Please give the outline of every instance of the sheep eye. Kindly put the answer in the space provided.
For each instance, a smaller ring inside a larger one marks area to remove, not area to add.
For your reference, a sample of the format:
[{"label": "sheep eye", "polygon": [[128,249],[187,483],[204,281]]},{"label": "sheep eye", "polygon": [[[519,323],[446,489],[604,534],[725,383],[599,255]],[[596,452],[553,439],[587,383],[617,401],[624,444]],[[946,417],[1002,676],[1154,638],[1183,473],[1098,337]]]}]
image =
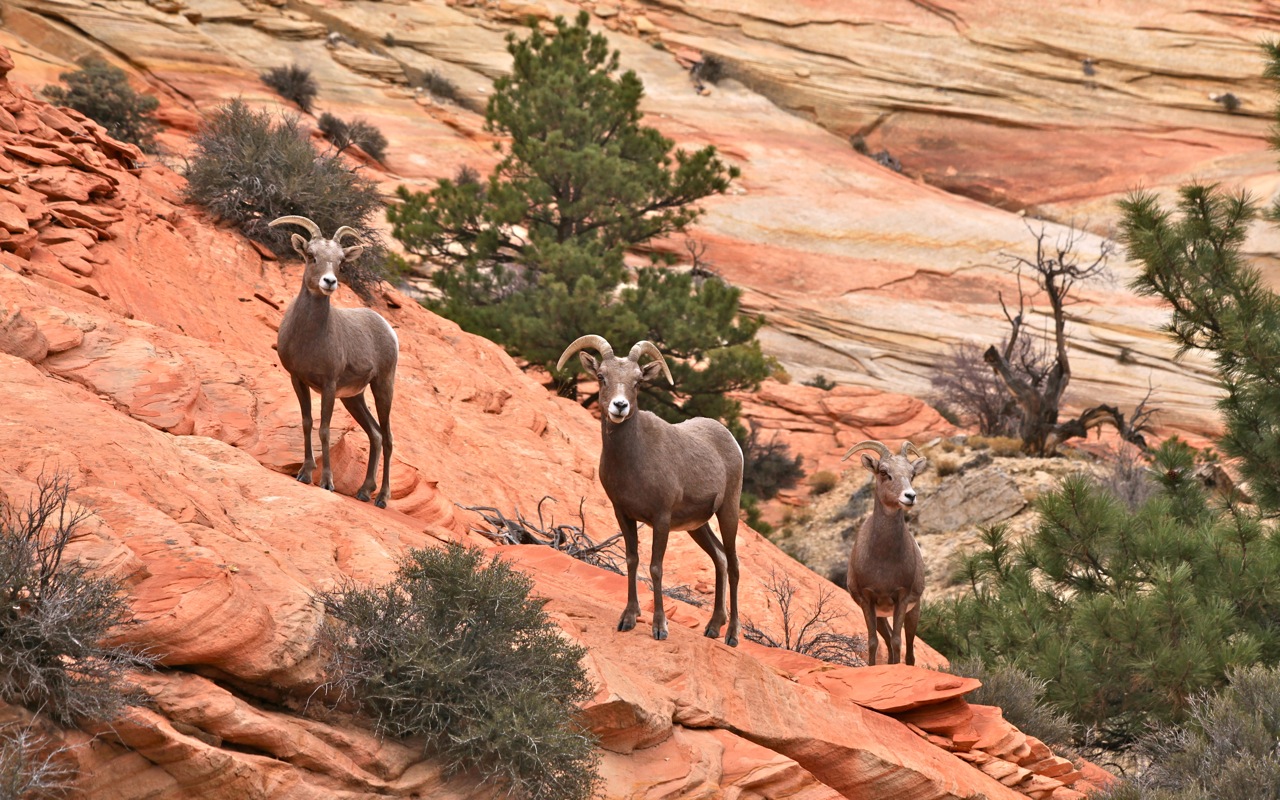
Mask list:
[{"label": "sheep eye", "polygon": [[881,479],[887,479],[890,477],[888,472],[883,470],[879,472]]},{"label": "sheep eye", "polygon": [[602,372],[596,374],[597,381],[603,383],[605,379],[604,375]]}]

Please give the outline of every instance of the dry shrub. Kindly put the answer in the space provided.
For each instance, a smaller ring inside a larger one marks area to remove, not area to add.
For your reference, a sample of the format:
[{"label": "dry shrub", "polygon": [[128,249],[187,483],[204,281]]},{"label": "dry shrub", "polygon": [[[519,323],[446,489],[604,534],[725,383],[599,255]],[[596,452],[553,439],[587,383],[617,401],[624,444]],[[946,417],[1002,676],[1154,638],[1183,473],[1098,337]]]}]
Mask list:
[{"label": "dry shrub", "polygon": [[993,456],[1000,457],[1017,457],[1023,455],[1022,443],[1020,439],[1006,436],[971,436],[968,441],[971,448],[978,449],[985,449],[990,451]]},{"label": "dry shrub", "polygon": [[961,459],[954,454],[947,453],[942,455],[936,456],[931,460],[936,473],[940,477],[946,477],[960,472],[961,464]]},{"label": "dry shrub", "polygon": [[311,113],[312,103],[318,93],[318,86],[309,69],[293,64],[286,67],[276,67],[260,75],[261,79],[282,97],[293,102],[305,113]]},{"label": "dry shrub", "polygon": [[839,480],[839,476],[831,471],[824,470],[813,473],[809,478],[808,483],[810,487],[811,494],[816,495],[823,495],[833,490],[838,484]]}]

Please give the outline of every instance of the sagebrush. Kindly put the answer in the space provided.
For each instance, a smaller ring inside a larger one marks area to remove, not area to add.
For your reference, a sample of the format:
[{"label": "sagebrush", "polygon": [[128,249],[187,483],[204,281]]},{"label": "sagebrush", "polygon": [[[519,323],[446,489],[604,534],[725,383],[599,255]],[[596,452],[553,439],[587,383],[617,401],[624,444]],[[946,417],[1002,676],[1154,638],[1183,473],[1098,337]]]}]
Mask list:
[{"label": "sagebrush", "polygon": [[442,759],[450,772],[475,771],[485,781],[502,785],[509,796],[534,800],[568,800],[592,798],[598,783],[598,753],[594,738],[576,722],[578,706],[594,693],[580,662],[587,650],[566,640],[545,613],[545,601],[530,596],[534,582],[495,556],[488,560],[480,550],[450,544],[440,549],[411,551],[401,563],[393,584],[370,588],[349,587],[320,596],[330,619],[323,641],[329,658],[330,687],[359,701],[382,735],[424,738],[428,753]]},{"label": "sagebrush", "polygon": [[262,80],[282,97],[295,103],[305,113],[311,113],[313,102],[318,93],[318,86],[310,70],[294,63],[287,66],[275,67],[260,76]]},{"label": "sagebrush", "polygon": [[188,183],[186,200],[204,207],[282,257],[292,254],[289,227],[269,228],[268,224],[279,216],[300,215],[315,221],[327,236],[343,224],[355,228],[366,248],[355,264],[343,264],[344,280],[364,295],[376,281],[385,259],[385,248],[376,229],[369,223],[372,215],[383,208],[377,185],[347,167],[337,155],[319,154],[293,116],[274,117],[268,111],[255,112],[238,99],[211,114],[194,139],[194,150],[185,172]]},{"label": "sagebrush", "polygon": [[75,109],[104,127],[113,138],[136,145],[145,152],[156,152],[155,135],[161,127],[154,116],[160,102],[155,97],[138,93],[131,88],[125,72],[96,56],[87,56],[78,60],[79,70],[60,73],[59,78],[68,86],[45,86],[41,92],[53,103]]},{"label": "sagebrush", "polygon": [[132,619],[132,612],[121,584],[113,578],[92,574],[80,562],[70,559],[65,549],[80,535],[79,529],[89,512],[70,503],[70,480],[63,475],[39,477],[33,496],[23,506],[6,499],[0,506],[0,700],[43,714],[62,724],[112,719],[125,705],[143,701],[142,695],[128,686],[126,676],[130,670],[151,668],[154,659],[122,645],[108,643],[108,635]]},{"label": "sagebrush", "polygon": [[378,128],[365,120],[358,118],[347,122],[327,112],[319,118],[319,128],[323,135],[341,152],[354,145],[358,147],[375,160],[381,162],[385,157],[388,141]]}]

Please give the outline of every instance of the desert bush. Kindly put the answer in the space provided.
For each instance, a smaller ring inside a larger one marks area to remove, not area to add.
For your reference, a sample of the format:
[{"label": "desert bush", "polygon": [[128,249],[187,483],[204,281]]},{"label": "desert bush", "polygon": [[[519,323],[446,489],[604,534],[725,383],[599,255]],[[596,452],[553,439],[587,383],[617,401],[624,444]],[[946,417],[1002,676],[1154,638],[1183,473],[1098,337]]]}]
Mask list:
[{"label": "desert bush", "polygon": [[989,436],[1013,436],[1017,434],[1021,418],[1021,413],[998,376],[983,359],[983,348],[971,343],[965,343],[953,347],[948,355],[940,360],[930,379],[932,388],[930,400],[952,424],[975,425],[981,434]]},{"label": "desert bush", "polygon": [[0,699],[42,713],[63,724],[112,718],[126,705],[142,701],[141,694],[128,688],[124,677],[129,670],[150,668],[154,659],[123,646],[103,643],[110,633],[133,618],[121,584],[112,578],[93,575],[80,562],[67,559],[66,547],[80,535],[79,528],[89,512],[69,505],[70,483],[66,476],[41,477],[32,496],[22,508],[6,500],[0,507]]},{"label": "desert bush", "polygon": [[812,378],[801,383],[804,385],[820,389],[825,391],[829,391],[836,387],[836,383],[828,378],[823,374],[817,374]]},{"label": "desert bush", "polygon": [[36,724],[11,721],[0,725],[0,798],[7,800],[58,800],[70,796],[76,771],[67,757],[67,748],[38,730]]},{"label": "desert bush", "polygon": [[920,634],[950,658],[978,657],[987,663],[1009,664],[1047,682],[1045,699],[1102,747],[1128,746],[1152,725],[1182,721],[1198,692],[1221,685],[1233,668],[1280,660],[1280,533],[1243,509],[1214,505],[1194,475],[1195,450],[1172,438],[1153,453],[1153,471],[1160,490],[1135,511],[1087,476],[1074,474],[1036,500],[1039,525],[1015,546],[1001,526],[984,530],[982,547],[963,561],[962,574],[969,593],[953,600],[924,604]]},{"label": "desert bush", "polygon": [[318,93],[318,86],[309,69],[294,64],[287,66],[276,67],[260,75],[261,80],[285,99],[295,103],[304,113],[311,113],[313,101]]},{"label": "desert bush", "polygon": [[343,264],[344,276],[359,293],[367,294],[385,260],[381,237],[368,218],[383,207],[377,185],[347,168],[338,156],[318,153],[293,117],[286,116],[274,122],[271,113],[253,111],[238,99],[212,113],[194,139],[195,148],[186,169],[187,200],[200,205],[283,257],[293,253],[289,236],[297,230],[290,226],[268,228],[268,223],[283,215],[301,215],[314,220],[328,236],[342,224],[355,228],[366,245],[364,254],[355,264]]},{"label": "desert bush", "polygon": [[691,73],[695,80],[716,84],[725,77],[726,70],[724,62],[719,56],[709,53],[704,53],[701,59],[692,66]]},{"label": "desert bush", "polygon": [[458,103],[460,95],[459,87],[450,79],[438,70],[429,70],[424,73],[420,86],[435,99],[454,103]]},{"label": "desert bush", "polygon": [[959,473],[961,468],[961,461],[959,457],[952,453],[946,453],[935,457],[931,460],[937,477],[945,477]]},{"label": "desert bush", "polygon": [[1016,457],[1023,454],[1021,439],[1008,436],[971,436],[968,441],[971,448],[982,450],[988,450],[994,457]]},{"label": "desert bush", "polygon": [[764,500],[772,499],[782,490],[794,488],[804,475],[802,467],[803,455],[791,456],[789,446],[777,439],[776,434],[766,442],[761,441],[757,428],[752,428],[743,443],[744,465],[743,492]]},{"label": "desert bush", "polygon": [[807,481],[810,487],[811,494],[820,495],[825,494],[831,491],[838,485],[839,477],[835,472],[824,470],[812,474]]},{"label": "desert bush", "polygon": [[1057,746],[1070,745],[1074,739],[1073,727],[1069,719],[1046,704],[1044,699],[1048,682],[1015,667],[1003,664],[985,665],[980,659],[969,658],[951,662],[949,673],[978,679],[983,685],[966,695],[966,700],[975,704],[996,706],[1002,709],[1004,718],[1023,732],[1039,739],[1046,744]]},{"label": "desert bush", "polygon": [[837,633],[835,626],[845,615],[834,607],[834,591],[824,585],[820,586],[817,598],[811,607],[803,610],[796,601],[797,587],[786,574],[771,567],[769,578],[763,582],[767,593],[777,605],[782,626],[782,633],[774,634],[761,628],[749,619],[744,622],[743,635],[751,641],[770,647],[787,649],[825,661],[846,666],[865,666],[866,640],[862,637]]},{"label": "desert bush", "polygon": [[319,119],[319,128],[322,134],[341,152],[354,144],[375,160],[381,162],[385,156],[388,141],[378,128],[360,118],[347,122],[326,111]]},{"label": "desert bush", "polygon": [[156,152],[155,134],[161,127],[153,116],[160,102],[153,96],[139,94],[130,87],[126,73],[96,56],[87,56],[78,60],[79,70],[61,73],[59,77],[68,87],[46,86],[41,92],[53,103],[75,109],[104,127],[113,138],[136,145],[146,152]]},{"label": "desert bush", "polygon": [[530,597],[533,581],[494,556],[487,561],[482,551],[451,544],[440,549],[411,551],[401,563],[393,584],[370,588],[349,587],[320,596],[330,619],[323,637],[331,689],[357,700],[371,717],[378,733],[399,737],[422,736],[428,752],[444,760],[450,773],[475,770],[485,782],[498,782],[512,797],[539,800],[592,797],[598,782],[598,755],[593,737],[575,721],[579,705],[593,694],[580,660],[587,650],[566,640],[544,611],[545,601]]},{"label": "desert bush", "polygon": [[1280,668],[1257,666],[1232,670],[1226,686],[1212,694],[1202,694],[1193,701],[1185,726],[1164,726],[1141,739],[1136,750],[1148,765],[1139,775],[1103,795],[1110,800],[1257,800],[1280,797]]}]

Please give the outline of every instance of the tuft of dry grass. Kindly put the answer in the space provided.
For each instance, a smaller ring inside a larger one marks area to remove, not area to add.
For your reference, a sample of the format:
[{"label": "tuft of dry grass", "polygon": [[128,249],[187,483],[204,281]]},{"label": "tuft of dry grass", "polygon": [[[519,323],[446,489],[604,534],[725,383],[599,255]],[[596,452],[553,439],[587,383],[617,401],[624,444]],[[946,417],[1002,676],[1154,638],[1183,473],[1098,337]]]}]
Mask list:
[{"label": "tuft of dry grass", "polygon": [[989,449],[995,457],[1017,457],[1023,455],[1021,440],[1013,437],[997,436],[970,436],[968,442],[969,446],[975,449]]},{"label": "tuft of dry grass", "polygon": [[837,485],[839,481],[839,477],[836,473],[826,470],[822,470],[814,473],[809,477],[808,482],[811,494],[816,496],[825,494],[833,490]]}]

